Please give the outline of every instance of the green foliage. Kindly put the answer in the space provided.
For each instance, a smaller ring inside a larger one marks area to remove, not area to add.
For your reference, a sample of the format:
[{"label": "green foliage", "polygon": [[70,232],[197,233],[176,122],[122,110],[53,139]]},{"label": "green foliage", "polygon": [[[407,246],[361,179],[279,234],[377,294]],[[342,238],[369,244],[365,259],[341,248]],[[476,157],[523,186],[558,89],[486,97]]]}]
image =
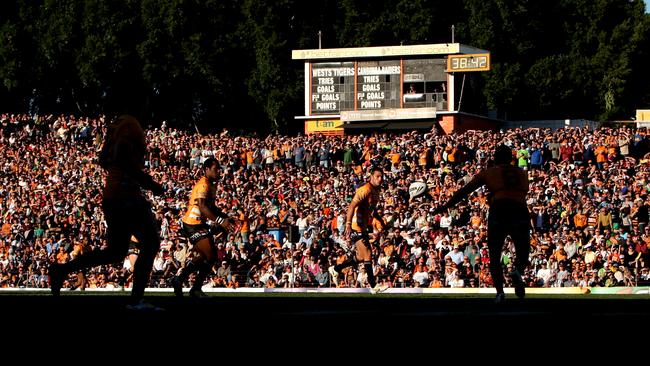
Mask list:
[{"label": "green foliage", "polygon": [[16,88],[18,81],[17,77],[19,60],[17,40],[18,36],[18,26],[9,21],[0,26],[0,38],[3,47],[0,48],[0,78],[4,86],[7,90],[12,91]]},{"label": "green foliage", "polygon": [[[292,101],[302,97],[302,86],[301,79],[291,72],[295,66],[289,61],[292,49],[301,21],[296,15],[296,10],[302,5],[292,0],[269,1],[245,0],[243,6],[244,22],[240,32],[248,47],[254,50],[254,64],[247,79],[248,93],[262,108],[268,119],[272,122],[271,129],[276,130],[285,129],[293,118],[292,112],[287,110]],[[254,126],[260,129],[264,126]]]},{"label": "green foliage", "polygon": [[300,129],[294,116],[303,114],[303,63],[291,60],[291,49],[317,49],[320,30],[324,48],[451,42],[451,25],[456,25],[456,41],[491,51],[492,71],[467,75],[462,110],[481,113],[496,109],[501,117],[517,119],[584,117],[604,119],[629,118],[636,109],[650,105],[650,19],[641,0],[568,0],[546,1],[528,0],[460,1],[424,0],[323,0],[317,3],[294,0],[132,0],[110,1],[79,0],[0,1],[0,111],[83,114],[136,112],[149,120],[194,123],[203,128],[227,126],[259,131]]},{"label": "green foliage", "polygon": [[[647,67],[638,67],[648,52],[648,17],[640,0],[566,0],[555,2],[541,2],[529,0],[500,0],[487,3],[475,0],[466,0],[465,5],[469,16],[464,26],[471,38],[469,43],[491,51],[494,70],[482,76],[486,79],[485,95],[488,108],[498,110],[502,117],[506,115],[510,118],[554,118],[577,117],[602,119],[629,118],[648,98],[649,91]],[[513,64],[517,65],[516,69],[507,71]]]}]

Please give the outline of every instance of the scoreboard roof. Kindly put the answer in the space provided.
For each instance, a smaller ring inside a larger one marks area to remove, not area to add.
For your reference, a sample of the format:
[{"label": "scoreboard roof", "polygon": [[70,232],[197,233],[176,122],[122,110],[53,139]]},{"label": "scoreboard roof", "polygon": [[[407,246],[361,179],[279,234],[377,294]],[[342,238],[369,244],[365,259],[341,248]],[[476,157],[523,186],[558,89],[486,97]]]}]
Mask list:
[{"label": "scoreboard roof", "polygon": [[384,57],[421,56],[433,55],[462,54],[490,53],[488,51],[465,45],[458,43],[444,43],[440,44],[393,46],[363,47],[353,48],[310,49],[304,50],[292,50],[292,60],[320,60],[373,58]]}]

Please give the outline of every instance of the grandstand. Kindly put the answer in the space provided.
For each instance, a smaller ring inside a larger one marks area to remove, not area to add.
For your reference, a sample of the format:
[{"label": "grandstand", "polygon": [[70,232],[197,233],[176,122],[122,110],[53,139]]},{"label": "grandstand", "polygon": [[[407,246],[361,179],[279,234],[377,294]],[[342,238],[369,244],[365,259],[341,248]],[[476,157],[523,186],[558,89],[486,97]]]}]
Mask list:
[{"label": "grandstand", "polygon": [[[531,264],[525,278],[528,287],[546,289],[629,288],[631,292],[643,291],[650,280],[648,258],[650,231],[648,224],[648,194],[650,184],[647,129],[626,127],[616,128],[511,129],[502,131],[469,131],[451,137],[434,131],[343,136],[290,136],[246,137],[224,134],[203,136],[194,131],[163,128],[146,131],[150,149],[145,166],[167,189],[163,199],[152,198],[161,230],[162,244],[155,262],[150,288],[168,288],[167,281],[188,255],[188,245],[179,233],[178,223],[200,163],[212,155],[221,162],[223,173],[217,189],[217,204],[227,213],[242,209],[247,226],[223,239],[218,246],[219,260],[204,289],[264,289],[367,289],[364,279],[354,267],[335,280],[327,269],[347,255],[347,244],[341,235],[346,205],[371,164],[383,166],[387,174],[381,210],[388,227],[375,251],[374,270],[380,280],[392,287],[388,292],[433,292],[440,288],[459,288],[479,292],[491,285],[485,252],[487,203],[481,190],[451,213],[451,220],[441,225],[441,218],[429,212],[488,161],[495,145],[501,143],[530,152],[524,163],[532,183],[528,201],[533,226]],[[82,249],[98,250],[105,244],[105,226],[99,204],[103,172],[94,162],[105,124],[101,117],[4,115],[0,115],[0,287],[7,289],[48,289],[48,263],[68,261]],[[87,290],[130,288],[123,275],[125,262],[89,270]],[[408,185],[416,179],[428,183],[432,197],[429,203],[408,204]],[[501,259],[507,268],[514,251],[507,242]],[[464,255],[456,263],[449,254],[456,245]],[[76,278],[70,277],[65,286],[70,287]]]}]

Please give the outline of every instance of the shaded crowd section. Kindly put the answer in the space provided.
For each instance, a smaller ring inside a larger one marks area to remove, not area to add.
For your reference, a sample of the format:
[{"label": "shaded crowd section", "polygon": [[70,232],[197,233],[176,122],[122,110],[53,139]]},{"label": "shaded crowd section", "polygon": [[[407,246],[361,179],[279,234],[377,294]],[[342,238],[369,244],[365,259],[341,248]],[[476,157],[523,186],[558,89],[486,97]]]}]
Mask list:
[{"label": "shaded crowd section", "polygon": [[[316,136],[235,136],[227,131],[203,136],[192,129],[182,130],[163,126],[146,130],[149,151],[145,164],[150,173],[166,187],[164,197],[150,197],[159,223],[162,244],[155,261],[150,287],[169,287],[168,280],[187,260],[190,245],[179,230],[178,221],[185,211],[192,186],[201,175],[201,163],[210,156],[218,159],[222,169],[216,185],[217,206],[241,219],[241,230],[218,240],[218,261],[205,286],[218,287],[367,287],[367,275],[357,268],[348,268],[342,276],[333,277],[330,267],[345,260],[351,249],[343,237],[345,213],[357,186],[365,182],[370,166],[383,166],[386,175],[379,210],[388,226],[383,229],[376,221],[373,269],[380,281],[392,287],[491,287],[486,240],[488,197],[482,188],[448,213],[433,216],[432,211],[490,162],[494,147],[503,142],[512,148],[513,163],[527,170],[531,184],[528,199],[532,232],[529,270],[524,275],[528,287],[640,286],[649,284],[648,246],[650,242],[648,191],[650,187],[648,148],[650,139],[645,128],[568,128],[555,130],[531,128],[496,131],[472,131],[444,136],[435,132],[375,133],[338,137]],[[0,116],[0,287],[48,287],[48,265],[53,262],[64,263],[85,251],[101,249],[105,244],[105,221],[100,206],[104,172],[95,162],[107,122],[101,117],[4,115]],[[88,288],[131,287],[128,260],[87,270]],[[408,187],[414,181],[427,182],[429,196],[409,201]],[[511,242],[506,239],[501,259],[508,271],[515,251]],[[64,287],[74,287],[77,277],[72,274]]]}]

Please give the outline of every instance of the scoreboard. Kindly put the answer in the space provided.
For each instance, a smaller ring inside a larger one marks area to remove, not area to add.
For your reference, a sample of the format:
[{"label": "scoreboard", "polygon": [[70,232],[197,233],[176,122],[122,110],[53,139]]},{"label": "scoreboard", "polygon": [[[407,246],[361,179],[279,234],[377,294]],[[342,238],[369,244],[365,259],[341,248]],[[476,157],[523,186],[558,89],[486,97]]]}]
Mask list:
[{"label": "scoreboard", "polygon": [[401,83],[401,68],[399,59],[394,61],[373,61],[357,62],[355,79],[355,62],[323,63],[312,64],[311,73],[311,112],[316,115],[323,114],[337,114],[341,111],[363,109],[376,109],[395,108],[399,107],[399,103]]},{"label": "scoreboard", "polygon": [[[298,50],[292,50],[292,59],[305,61],[305,94],[304,115],[295,118],[305,120],[307,131],[331,133],[328,128],[334,128],[337,134],[347,124],[355,122],[390,121],[408,120],[413,123],[424,120],[436,120],[438,111],[454,112],[460,98],[456,91],[458,86],[454,75],[458,73],[490,70],[490,55],[488,51],[456,43],[439,44]],[[334,127],[328,125],[334,123]]]},{"label": "scoreboard", "polygon": [[312,65],[311,76],[311,109],[313,114],[336,114],[342,110],[346,110],[354,107],[354,62],[338,62],[336,63],[320,63]]},{"label": "scoreboard", "polygon": [[[433,107],[441,98],[437,98],[435,94],[443,92],[442,84],[446,82],[444,59],[425,59],[423,60],[386,60],[335,62],[317,62],[310,65],[311,82],[310,105],[310,115],[327,115],[338,114],[344,111],[355,111],[419,107]],[[408,92],[408,85],[416,86],[417,95],[410,95],[402,101],[402,95]],[[410,102],[424,102],[416,105]]]}]

